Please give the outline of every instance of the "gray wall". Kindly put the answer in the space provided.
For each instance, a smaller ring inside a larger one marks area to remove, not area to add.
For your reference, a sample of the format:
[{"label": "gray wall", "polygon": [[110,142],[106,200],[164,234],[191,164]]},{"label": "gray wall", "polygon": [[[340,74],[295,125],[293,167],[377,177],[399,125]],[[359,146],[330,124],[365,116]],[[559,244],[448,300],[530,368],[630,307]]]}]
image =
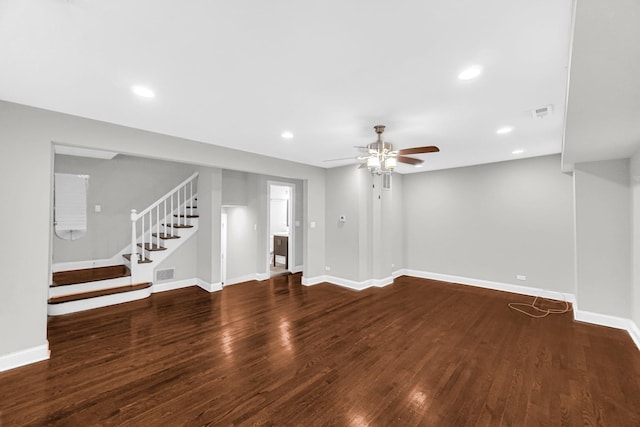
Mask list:
[{"label": "gray wall", "polygon": [[175,277],[167,281],[173,281],[191,279],[197,278],[198,244],[198,234],[191,236],[187,241],[181,243],[180,248],[172,253],[164,260],[154,267],[154,283],[161,283],[164,281],[155,281],[156,271],[160,269],[175,268]]},{"label": "gray wall", "polygon": [[406,238],[406,229],[404,225],[404,211],[405,207],[404,196],[404,175],[394,174],[392,178],[392,253],[392,270],[395,271],[405,268],[404,249],[405,247],[404,242]]},{"label": "gray wall", "polygon": [[[155,158],[212,167],[220,167],[303,180],[307,189],[305,201],[309,219],[317,223],[317,227],[310,231],[303,227],[304,241],[305,276],[312,277],[324,274],[324,201],[325,193],[324,170],[306,165],[178,138],[0,101],[0,144],[3,148],[0,158],[1,189],[6,205],[26,207],[18,216],[13,210],[2,209],[1,218],[5,224],[12,224],[4,232],[6,243],[0,258],[0,268],[5,272],[0,287],[0,356],[46,344],[47,301],[51,255],[51,203],[53,167],[52,141],[68,145],[112,151],[130,155]],[[215,240],[215,232],[204,233],[201,227],[198,238],[198,274],[201,279],[211,282],[219,275],[219,238]],[[217,205],[217,210],[212,212],[212,221],[220,222],[220,172],[215,176],[211,176],[212,206]],[[21,191],[15,191],[15,182],[19,177]]]},{"label": "gray wall", "polygon": [[[326,201],[326,240],[327,244],[326,265],[331,269],[325,273],[333,276],[356,281],[360,280],[359,262],[354,262],[354,259],[360,259],[360,237],[361,233],[360,226],[361,222],[359,200],[362,190],[362,181],[364,176],[361,171],[352,165],[328,169],[326,177],[327,190]],[[346,215],[346,222],[340,224],[339,215]]]},{"label": "gray wall", "polygon": [[223,208],[227,213],[227,282],[249,275],[255,276],[256,271],[257,241],[257,231],[253,229],[257,221],[255,211],[246,206]]},{"label": "gray wall", "polygon": [[[572,178],[560,172],[560,158],[556,155],[493,164],[414,174],[404,176],[405,246],[405,260],[406,268],[422,271],[513,284],[562,292],[574,292],[573,212],[572,205]],[[526,275],[527,281],[516,281],[516,275]]]},{"label": "gray wall", "polygon": [[631,215],[632,239],[631,262],[632,272],[631,303],[632,318],[636,325],[640,325],[640,150],[634,154],[630,160],[630,169],[631,200],[632,206]]},{"label": "gray wall", "polygon": [[223,169],[222,172],[222,205],[227,206],[247,206],[247,174],[248,173]]},{"label": "gray wall", "polygon": [[[131,209],[135,209],[139,212],[161,197],[195,172],[196,167],[192,165],[124,155],[119,155],[110,160],[96,159],[62,155],[55,155],[54,168],[55,173],[86,174],[90,176],[87,198],[87,233],[80,239],[72,241],[62,239],[53,234],[53,262],[79,261],[110,258],[131,241],[131,223],[129,218]],[[101,205],[101,212],[97,213],[93,210],[96,204]]]},{"label": "gray wall", "polygon": [[577,298],[578,308],[582,310],[628,318],[631,318],[631,224],[630,220],[631,208],[631,197],[629,180],[630,172],[628,159],[576,164],[574,175],[575,183],[577,279]]}]

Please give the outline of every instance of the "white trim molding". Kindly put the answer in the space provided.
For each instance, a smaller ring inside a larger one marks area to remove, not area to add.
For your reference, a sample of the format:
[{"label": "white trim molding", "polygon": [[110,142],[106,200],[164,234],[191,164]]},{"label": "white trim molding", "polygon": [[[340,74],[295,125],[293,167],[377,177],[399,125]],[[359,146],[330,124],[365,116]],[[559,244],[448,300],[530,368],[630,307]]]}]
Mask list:
[{"label": "white trim molding", "polygon": [[574,306],[574,320],[587,323],[610,327],[627,331],[637,348],[640,350],[640,331],[637,326],[632,320],[615,316],[597,313],[581,310]]},{"label": "white trim molding", "polygon": [[210,293],[220,291],[222,290],[222,283],[220,282],[213,283],[209,283],[201,279],[197,278],[193,280],[195,280],[198,287],[199,287]]},{"label": "white trim molding", "polygon": [[253,274],[249,274],[229,279],[224,282],[223,286],[228,286],[246,282],[251,281],[257,281],[266,280],[257,278],[260,276],[257,272]]},{"label": "white trim molding", "polygon": [[457,284],[467,285],[489,289],[509,292],[513,293],[539,297],[575,303],[575,296],[571,293],[564,293],[546,290],[539,288],[527,287],[513,284],[476,279],[465,277],[407,269],[402,271],[404,275],[421,278],[428,279]]},{"label": "white trim molding", "polygon": [[305,286],[312,286],[321,283],[327,283],[347,288],[352,290],[359,291],[372,287],[383,287],[393,283],[393,277],[390,276],[383,279],[369,279],[364,281],[358,282],[352,280],[326,275],[309,278],[305,277],[302,278],[301,283]]},{"label": "white trim molding", "polygon": [[45,344],[38,346],[0,356],[0,372],[2,372],[23,366],[49,359],[50,355],[48,340]]},{"label": "white trim molding", "polygon": [[198,286],[197,279],[193,278],[194,279],[187,279],[175,281],[159,283],[154,283],[152,286],[152,292],[155,293],[163,292],[193,286]]},{"label": "white trim molding", "polygon": [[296,273],[302,272],[304,267],[303,265],[296,265],[291,271],[291,273],[295,274]]},{"label": "white trim molding", "polygon": [[52,272],[58,272],[62,271],[83,269],[94,268],[118,265],[123,264],[123,262],[117,262],[123,257],[119,256],[115,256],[107,259],[100,259],[80,261],[63,262],[57,263],[52,264]]},{"label": "white trim molding", "polygon": [[301,279],[301,284],[305,286],[311,286],[326,282],[327,282],[326,278],[328,277],[324,275],[320,275],[320,276],[311,277],[307,277],[303,276]]}]

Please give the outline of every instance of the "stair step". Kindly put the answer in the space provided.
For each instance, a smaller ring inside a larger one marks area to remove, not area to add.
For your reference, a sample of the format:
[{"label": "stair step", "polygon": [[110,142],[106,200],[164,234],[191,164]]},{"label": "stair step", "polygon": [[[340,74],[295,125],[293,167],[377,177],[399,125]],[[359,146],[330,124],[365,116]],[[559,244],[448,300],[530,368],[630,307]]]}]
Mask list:
[{"label": "stair step", "polygon": [[53,273],[52,287],[68,285],[88,282],[102,280],[113,279],[123,277],[130,276],[130,271],[128,267],[124,265],[115,265],[113,266],[109,266],[74,270],[62,271]]},{"label": "stair step", "polygon": [[[137,264],[150,263],[152,262],[152,260],[148,258],[144,258],[143,260],[137,262],[139,263]],[[131,254],[123,254],[123,257],[129,261],[131,261]]]},{"label": "stair step", "polygon": [[199,215],[195,214],[196,215],[190,215],[178,214],[174,214],[174,217],[187,218],[199,218]]},{"label": "stair step", "polygon": [[58,304],[66,302],[75,301],[92,298],[121,293],[134,291],[147,288],[151,286],[151,283],[147,282],[145,283],[133,284],[131,285],[105,289],[81,293],[65,295],[50,298],[48,301],[49,304]]},{"label": "stair step", "polygon": [[159,237],[159,238],[164,240],[171,239],[177,239],[181,237],[179,235],[164,233],[152,233],[152,236],[155,237]]},{"label": "stair step", "polygon": [[164,226],[175,228],[193,228],[193,225],[181,224],[173,223],[175,224],[161,224]]},{"label": "stair step", "polygon": [[[148,251],[163,251],[167,249],[166,247],[160,246],[154,243],[153,244],[147,243],[144,244],[144,249]],[[142,247],[142,244],[140,243],[137,244],[138,247]]]}]

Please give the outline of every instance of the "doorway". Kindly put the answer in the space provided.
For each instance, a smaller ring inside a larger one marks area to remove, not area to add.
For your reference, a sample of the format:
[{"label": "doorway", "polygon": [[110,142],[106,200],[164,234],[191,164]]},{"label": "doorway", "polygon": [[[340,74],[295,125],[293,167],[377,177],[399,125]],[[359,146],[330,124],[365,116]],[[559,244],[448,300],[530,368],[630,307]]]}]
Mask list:
[{"label": "doorway", "polygon": [[270,277],[292,272],[295,265],[294,238],[294,230],[295,231],[293,214],[294,210],[295,192],[295,185],[289,183],[268,181],[268,219],[267,236],[268,260],[269,264],[267,269]]}]

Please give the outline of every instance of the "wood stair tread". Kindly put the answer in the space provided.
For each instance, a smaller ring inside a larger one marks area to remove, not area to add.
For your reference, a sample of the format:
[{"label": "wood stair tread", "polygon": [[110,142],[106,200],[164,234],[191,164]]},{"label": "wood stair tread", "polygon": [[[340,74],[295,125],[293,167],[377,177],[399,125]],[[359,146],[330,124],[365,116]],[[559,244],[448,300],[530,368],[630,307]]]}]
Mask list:
[{"label": "wood stair tread", "polygon": [[161,239],[165,240],[172,239],[177,239],[181,237],[179,235],[164,233],[152,233],[153,238],[154,237],[158,237]]},{"label": "wood stair tread", "polygon": [[66,302],[75,301],[109,295],[145,289],[153,285],[149,282],[141,283],[99,290],[81,293],[72,294],[53,297],[48,300],[48,304],[57,304]]},{"label": "wood stair tread", "polygon": [[167,227],[178,228],[193,228],[193,225],[179,224],[162,224],[163,226],[166,225]]},{"label": "wood stair tread", "polygon": [[188,215],[180,214],[174,214],[174,217],[187,218],[199,218],[199,215],[195,214],[196,215],[186,214]]},{"label": "wood stair tread", "polygon": [[[166,247],[160,246],[154,243],[153,244],[147,243],[144,244],[144,248],[144,249],[148,251],[163,251],[167,249]],[[142,243],[138,243],[137,246],[139,247],[143,247]]]},{"label": "wood stair tread", "polygon": [[[149,263],[153,262],[152,261],[152,260],[148,258],[144,258],[143,260],[138,261],[138,264]],[[129,261],[131,261],[131,254],[123,254],[123,257]]]},{"label": "wood stair tread", "polygon": [[113,279],[130,276],[131,274],[129,268],[124,265],[116,265],[112,266],[98,267],[93,268],[62,271],[53,273],[52,282],[51,287],[61,286],[95,281]]}]

